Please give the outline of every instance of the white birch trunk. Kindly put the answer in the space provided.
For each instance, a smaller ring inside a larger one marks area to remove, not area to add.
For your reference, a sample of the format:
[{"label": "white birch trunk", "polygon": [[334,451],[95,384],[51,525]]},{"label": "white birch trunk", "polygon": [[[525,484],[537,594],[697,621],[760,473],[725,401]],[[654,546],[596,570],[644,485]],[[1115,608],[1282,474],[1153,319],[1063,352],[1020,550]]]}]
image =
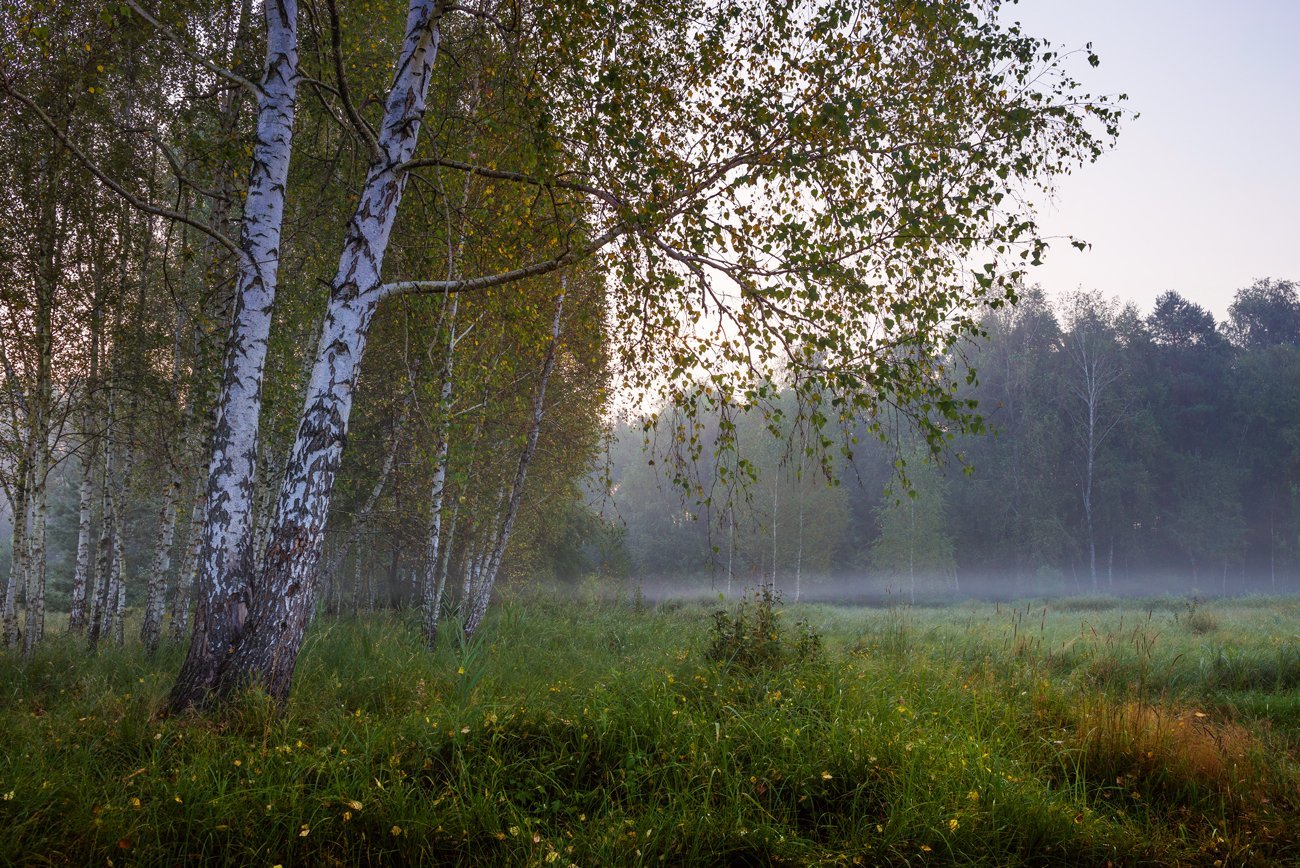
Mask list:
[{"label": "white birch trunk", "polygon": [[31,524],[27,540],[28,554],[26,560],[28,583],[25,596],[26,614],[23,646],[25,655],[30,657],[43,637],[47,564],[46,551],[46,539],[48,444],[46,435],[42,432],[42,441],[37,443],[38,455],[33,475],[33,495],[31,499]]},{"label": "white birch trunk", "polygon": [[78,634],[84,631],[86,619],[86,600],[93,559],[92,529],[94,486],[93,460],[89,457],[83,462],[81,479],[79,484],[78,535],[68,627],[69,632]]},{"label": "white birch trunk", "polygon": [[380,297],[382,265],[404,188],[405,173],[398,170],[414,153],[424,112],[426,94],[439,42],[439,20],[444,4],[430,0],[410,0],[403,46],[379,132],[378,153],[371,165],[355,212],[349,223],[322,330],[298,432],[287,463],[276,512],[276,522],[262,562],[248,622],[220,675],[218,691],[223,694],[254,679],[263,684],[278,701],[285,700],[315,595],[317,574],[331,495],[346,435],[355,385],[371,319]]},{"label": "white birch trunk", "polygon": [[26,538],[28,508],[26,490],[26,467],[20,467],[17,476],[12,504],[13,522],[11,533],[11,565],[5,588],[3,618],[4,647],[12,649],[17,646],[19,634],[17,605],[18,601],[18,588],[25,582],[27,549]]},{"label": "white birch trunk", "polygon": [[196,500],[191,512],[188,542],[184,559],[177,578],[176,588],[170,608],[170,634],[172,641],[183,641],[187,631],[192,600],[195,574],[200,550],[204,511],[201,499],[202,489],[196,491]]},{"label": "white birch trunk", "polygon": [[114,643],[120,646],[124,644],[124,626],[127,576],[127,565],[125,551],[125,530],[124,507],[128,499],[129,481],[133,470],[135,454],[133,446],[128,442],[121,468],[117,475],[117,483],[112,492],[112,522],[113,526],[112,561],[108,602],[112,609],[111,614],[112,635]]},{"label": "white birch trunk", "polygon": [[283,216],[298,84],[297,0],[266,0],[267,52],[258,103],[257,128],[242,222],[232,329],[226,355],[212,442],[197,579],[198,596],[192,642],[172,692],[170,707],[176,711],[203,701],[215,683],[218,669],[240,634],[249,601],[252,564],[251,537],[262,380],[277,281]]},{"label": "white birch trunk", "polygon": [[452,299],[448,320],[448,336],[443,368],[443,381],[440,392],[439,409],[439,429],[435,457],[435,470],[431,488],[429,530],[421,597],[423,637],[431,649],[436,642],[446,584],[446,574],[439,569],[443,527],[442,517],[449,459],[451,408],[454,387],[453,370],[459,295]]},{"label": "white birch trunk", "polygon": [[158,534],[149,571],[146,606],[141,629],[141,638],[147,653],[151,656],[156,652],[161,637],[167,577],[170,573],[172,544],[174,540],[180,494],[182,489],[182,480],[179,468],[173,467],[168,485],[164,492],[160,513]]},{"label": "white birch trunk", "polygon": [[[89,647],[94,650],[103,636],[111,629],[112,609],[110,605],[110,595],[115,559],[115,530],[117,525],[114,514],[114,499],[112,493],[114,478],[114,458],[115,446],[110,438],[106,438],[102,460],[100,538],[98,544],[98,556],[91,602],[88,636]],[[108,417],[113,418],[113,397],[110,391]]]}]

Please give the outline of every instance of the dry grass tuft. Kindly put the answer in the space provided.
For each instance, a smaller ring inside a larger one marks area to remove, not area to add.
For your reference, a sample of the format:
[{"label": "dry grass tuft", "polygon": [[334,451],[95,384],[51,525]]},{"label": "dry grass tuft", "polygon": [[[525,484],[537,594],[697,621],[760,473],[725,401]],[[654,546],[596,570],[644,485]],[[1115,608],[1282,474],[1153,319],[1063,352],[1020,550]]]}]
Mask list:
[{"label": "dry grass tuft", "polygon": [[1184,797],[1209,794],[1252,801],[1268,795],[1262,791],[1267,777],[1259,761],[1265,750],[1258,737],[1236,722],[1215,719],[1204,712],[1189,708],[1175,708],[1132,700],[1118,702],[1100,698],[1078,710],[1074,728],[1075,747],[1081,750],[1091,776],[1102,775],[1127,789]]}]

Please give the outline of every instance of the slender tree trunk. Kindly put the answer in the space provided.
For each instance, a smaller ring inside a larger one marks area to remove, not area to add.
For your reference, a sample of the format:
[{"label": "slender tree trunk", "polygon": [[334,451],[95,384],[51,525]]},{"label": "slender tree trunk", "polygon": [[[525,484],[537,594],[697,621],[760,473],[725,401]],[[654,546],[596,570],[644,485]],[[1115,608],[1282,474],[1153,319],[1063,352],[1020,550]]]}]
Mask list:
[{"label": "slender tree trunk", "polygon": [[[125,551],[125,530],[124,507],[128,499],[129,481],[133,470],[135,453],[132,443],[128,440],[120,468],[116,472],[116,485],[109,485],[111,505],[112,540],[111,545],[112,558],[106,600],[108,626],[100,634],[101,640],[111,632],[114,643],[120,646],[124,643],[124,626],[126,596],[127,566]],[[128,427],[128,438],[132,435]]]},{"label": "slender tree trunk", "polygon": [[79,489],[79,510],[78,543],[68,632],[79,635],[86,631],[88,617],[93,617],[97,589],[94,585],[95,575],[96,551],[93,528],[96,470],[100,435],[93,433],[98,426],[99,410],[99,378],[104,306],[103,282],[96,280],[91,314],[89,363],[83,411],[81,417],[88,446],[87,451],[82,457],[82,477]]},{"label": "slender tree trunk", "polygon": [[46,537],[48,454],[48,443],[37,443],[39,451],[33,475],[33,493],[30,506],[32,517],[31,528],[27,538],[28,552],[26,567],[28,578],[28,588],[25,598],[26,609],[25,630],[23,646],[25,655],[30,657],[43,637],[47,565],[46,550]]},{"label": "slender tree trunk", "polygon": [[346,435],[353,395],[371,319],[380,298],[382,264],[405,184],[405,173],[397,169],[411,159],[417,142],[432,66],[437,52],[442,2],[410,0],[404,43],[380,128],[379,151],[371,165],[355,214],[349,223],[298,430],[286,467],[271,537],[259,571],[249,619],[219,675],[216,690],[222,695],[252,681],[260,682],[278,702],[286,699],[315,595],[317,574],[331,495]]},{"label": "slender tree trunk", "polygon": [[115,531],[114,536],[114,560],[112,580],[114,590],[113,601],[114,611],[112,635],[114,643],[120,647],[124,644],[126,599],[127,566],[125,553],[123,511],[120,503],[115,505],[114,512]]},{"label": "slender tree trunk", "polygon": [[78,537],[68,627],[69,633],[78,634],[84,632],[86,623],[86,601],[93,556],[92,529],[94,486],[93,459],[89,457],[82,463],[82,474],[79,486]]},{"label": "slender tree trunk", "polygon": [[18,589],[25,581],[28,549],[26,539],[28,508],[27,497],[27,474],[25,466],[19,466],[12,503],[13,511],[13,525],[11,533],[11,561],[9,575],[6,583],[4,600],[3,627],[5,647],[12,649],[16,647],[19,635],[17,603]]},{"label": "slender tree trunk", "polygon": [[[110,605],[110,592],[114,591],[112,579],[115,561],[115,534],[117,523],[115,519],[113,494],[115,454],[116,447],[111,437],[106,437],[103,452],[101,487],[100,539],[98,545],[98,560],[94,581],[88,638],[89,647],[94,650],[111,627],[112,609]],[[114,397],[110,386],[107,415],[110,432],[114,415]]]},{"label": "slender tree trunk", "polygon": [[562,277],[562,288],[557,297],[550,332],[550,337],[536,391],[533,398],[531,420],[525,447],[520,457],[507,506],[504,522],[498,535],[495,546],[486,563],[485,574],[480,581],[472,609],[464,627],[465,636],[471,637],[480,625],[488,607],[492,591],[518,512],[529,467],[536,452],[545,410],[545,398],[548,382],[554,367],[561,331],[562,314],[567,288]]},{"label": "slender tree trunk", "polygon": [[353,565],[353,581],[351,599],[352,615],[355,619],[360,616],[362,609],[361,604],[363,587],[362,560],[361,547],[357,544],[360,532],[360,527],[354,527],[352,537],[352,548],[354,552]]},{"label": "slender tree trunk", "polygon": [[459,296],[452,299],[448,318],[448,335],[443,367],[439,404],[439,430],[435,453],[435,467],[430,496],[430,512],[425,563],[425,574],[422,586],[422,624],[424,641],[432,649],[436,643],[446,584],[446,574],[439,569],[443,528],[442,517],[449,459],[451,408],[454,387],[453,370]]},{"label": "slender tree trunk", "polygon": [[170,707],[174,712],[203,702],[217,681],[218,671],[239,637],[248,608],[253,560],[251,537],[262,378],[278,274],[280,243],[298,85],[297,0],[267,0],[263,9],[267,30],[267,52],[258,103],[257,128],[242,222],[232,330],[225,359],[204,502],[204,525],[197,571],[198,594],[192,642],[171,694]]},{"label": "slender tree trunk", "polygon": [[170,634],[172,641],[181,641],[186,637],[192,600],[195,574],[200,550],[203,518],[202,487],[201,481],[196,486],[195,497],[188,528],[188,541],[182,565],[177,578],[176,588],[170,608]]},{"label": "slender tree trunk", "polygon": [[161,637],[167,577],[170,572],[171,554],[177,520],[178,504],[182,487],[182,480],[179,468],[174,467],[167,487],[164,492],[163,501],[160,513],[158,535],[149,572],[146,606],[141,629],[141,638],[147,654],[151,657],[156,651]]},{"label": "slender tree trunk", "polygon": [[[443,498],[446,484],[448,455],[447,442],[448,432],[444,426],[443,434],[439,441],[431,495],[431,506],[425,564],[425,575],[422,584],[422,620],[423,638],[431,649],[436,643],[446,583],[446,573],[440,570],[441,552]],[[444,385],[444,395],[449,390]]]}]

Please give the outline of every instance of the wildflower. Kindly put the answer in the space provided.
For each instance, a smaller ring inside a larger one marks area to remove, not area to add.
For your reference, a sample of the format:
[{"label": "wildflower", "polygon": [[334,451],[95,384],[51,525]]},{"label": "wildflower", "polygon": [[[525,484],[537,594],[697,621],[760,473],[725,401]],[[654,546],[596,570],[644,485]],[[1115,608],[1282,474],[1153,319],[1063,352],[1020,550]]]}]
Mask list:
[{"label": "wildflower", "polygon": [[299,833],[299,837],[306,837],[309,835],[310,831],[308,824],[302,824]]},{"label": "wildflower", "polygon": [[832,774],[828,771],[823,771],[821,774],[821,780],[832,780]]},{"label": "wildflower", "polygon": [[363,807],[362,803],[356,800],[350,799],[344,801],[346,805],[355,811],[361,811]]},{"label": "wildflower", "polygon": [[130,801],[131,806],[135,808],[141,808],[141,800],[137,797],[133,797]]},{"label": "wildflower", "polygon": [[402,835],[403,831],[401,827],[397,825],[393,825],[390,830],[392,835],[397,836]]},{"label": "wildflower", "polygon": [[11,790],[4,794],[3,799],[5,801],[10,801],[14,799],[15,795],[15,791]]},{"label": "wildflower", "polygon": [[950,831],[955,831],[959,826],[959,820],[955,817],[950,819],[946,822]]},{"label": "wildflower", "polygon": [[980,797],[978,790],[972,790],[968,793],[967,798],[971,801],[978,802]]}]

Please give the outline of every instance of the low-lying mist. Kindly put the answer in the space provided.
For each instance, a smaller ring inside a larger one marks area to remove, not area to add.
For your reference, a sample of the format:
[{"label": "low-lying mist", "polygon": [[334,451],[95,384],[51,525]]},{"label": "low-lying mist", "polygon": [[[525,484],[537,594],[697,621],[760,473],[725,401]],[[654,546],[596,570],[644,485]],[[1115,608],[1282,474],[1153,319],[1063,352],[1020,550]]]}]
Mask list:
[{"label": "low-lying mist", "polygon": [[[955,578],[951,575],[884,576],[866,571],[849,571],[811,576],[778,576],[773,585],[783,601],[881,607],[904,605],[941,606],[968,601],[1006,601],[1029,598],[1074,599],[1093,597],[1132,599],[1163,597],[1232,598],[1250,596],[1293,596],[1300,590],[1295,582],[1264,574],[1230,574],[1225,587],[1223,576],[1192,576],[1174,570],[1102,580],[1095,589],[1087,577],[1017,577],[1004,572],[963,573]],[[673,600],[737,599],[755,590],[765,579],[718,576],[659,575],[624,579],[624,592],[657,603]]]}]

